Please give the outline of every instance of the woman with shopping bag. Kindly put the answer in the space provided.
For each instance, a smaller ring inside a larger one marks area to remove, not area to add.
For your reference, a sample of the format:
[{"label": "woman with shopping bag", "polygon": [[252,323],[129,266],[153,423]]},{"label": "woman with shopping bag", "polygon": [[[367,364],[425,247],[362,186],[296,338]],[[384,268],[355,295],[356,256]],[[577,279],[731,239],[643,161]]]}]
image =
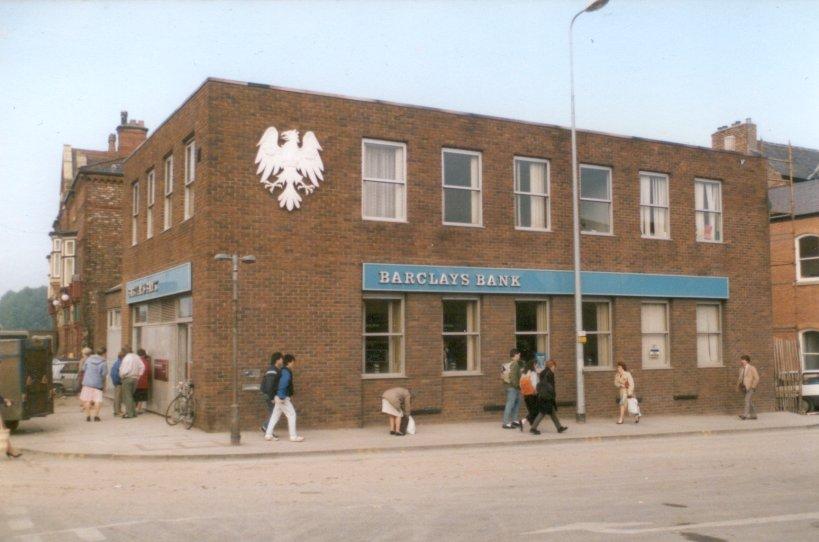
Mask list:
[{"label": "woman with shopping bag", "polygon": [[622,425],[627,408],[629,413],[635,416],[635,423],[639,423],[641,416],[637,399],[635,393],[635,389],[634,380],[625,363],[618,361],[614,384],[619,389],[619,417],[617,423]]},{"label": "woman with shopping bag", "polygon": [[[408,424],[411,419],[411,392],[405,388],[396,387],[386,390],[382,395],[382,412],[388,415],[390,430],[390,434],[396,436],[404,436],[405,432],[402,426],[402,418],[406,418]],[[415,426],[413,419],[411,434],[414,434]]]}]

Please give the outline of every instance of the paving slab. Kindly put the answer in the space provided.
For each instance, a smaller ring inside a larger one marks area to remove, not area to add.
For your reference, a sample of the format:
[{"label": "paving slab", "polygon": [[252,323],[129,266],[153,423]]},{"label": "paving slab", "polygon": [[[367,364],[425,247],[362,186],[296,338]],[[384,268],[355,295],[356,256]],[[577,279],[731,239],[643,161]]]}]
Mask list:
[{"label": "paving slab", "polygon": [[252,457],[373,452],[394,452],[429,449],[529,445],[613,439],[648,438],[675,435],[701,435],[753,431],[777,431],[819,426],[819,417],[780,412],[761,413],[758,420],[744,421],[728,414],[643,417],[639,425],[629,421],[619,426],[614,418],[593,418],[582,424],[574,423],[571,411],[563,412],[563,421],[570,429],[559,436],[545,419],[540,436],[523,431],[502,429],[499,421],[425,424],[423,418],[418,418],[418,434],[399,437],[388,434],[387,425],[345,429],[306,429],[300,432],[305,438],[305,442],[293,443],[287,437],[286,422],[277,428],[280,441],[266,441],[260,431],[243,431],[240,446],[231,446],[229,433],[208,433],[195,428],[187,430],[180,426],[168,426],[161,415],[147,413],[132,419],[113,418],[109,407],[102,412],[102,422],[86,422],[75,399],[66,398],[59,401],[52,416],[24,421],[13,436],[14,446],[26,453],[96,458],[161,459]]}]

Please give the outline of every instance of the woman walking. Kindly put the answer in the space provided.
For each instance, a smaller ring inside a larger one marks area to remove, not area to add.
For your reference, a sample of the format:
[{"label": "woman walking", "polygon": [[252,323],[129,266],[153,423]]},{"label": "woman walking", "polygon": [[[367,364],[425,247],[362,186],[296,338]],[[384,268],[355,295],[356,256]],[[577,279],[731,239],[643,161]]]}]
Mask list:
[{"label": "woman walking", "polygon": [[[8,436],[7,436],[5,453],[8,457],[12,457],[14,458],[18,457],[22,454],[14,449],[11,443],[10,434],[10,430]],[[8,407],[12,407],[12,402],[0,395],[0,404],[3,404]],[[6,430],[2,419],[2,415],[0,415],[0,431],[5,432]]]},{"label": "woman walking", "polygon": [[539,381],[539,376],[535,368],[535,363],[533,359],[526,362],[523,372],[520,379],[520,388],[527,410],[527,415],[525,419],[531,427],[535,420],[538,414],[537,388]]},{"label": "woman walking", "polygon": [[537,389],[538,414],[530,428],[530,433],[537,435],[541,433],[538,429],[540,422],[548,415],[551,419],[557,432],[561,433],[567,430],[567,427],[562,425],[557,415],[557,408],[555,378],[554,372],[557,364],[555,360],[551,359],[547,362],[545,369],[540,373]]},{"label": "woman walking", "polygon": [[91,422],[92,414],[95,422],[101,421],[99,415],[103,399],[103,391],[108,370],[106,361],[102,356],[105,352],[105,348],[101,348],[99,354],[95,354],[88,357],[85,364],[85,369],[80,396],[87,422]]},{"label": "woman walking", "polygon": [[142,414],[146,410],[150,385],[151,363],[151,359],[147,354],[145,350],[141,348],[137,350],[137,354],[140,358],[145,368],[145,370],[138,380],[134,396],[134,399],[136,403],[136,410],[138,414]]},{"label": "woman walking", "polygon": [[[623,423],[629,399],[635,397],[635,387],[634,380],[625,363],[618,361],[614,384],[619,389],[619,417],[617,423],[621,424]],[[635,423],[639,423],[641,415],[638,410],[636,417]]]},{"label": "woman walking", "polygon": [[397,387],[386,390],[382,395],[382,412],[388,415],[390,428],[390,434],[396,436],[404,436],[405,433],[401,431],[401,423],[402,417],[411,415],[411,393],[406,388]]}]

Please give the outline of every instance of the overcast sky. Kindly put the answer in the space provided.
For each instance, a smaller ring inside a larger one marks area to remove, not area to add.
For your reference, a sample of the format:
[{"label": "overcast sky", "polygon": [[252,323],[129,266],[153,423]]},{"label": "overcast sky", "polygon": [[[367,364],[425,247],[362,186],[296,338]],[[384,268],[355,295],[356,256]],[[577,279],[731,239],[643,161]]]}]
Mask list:
[{"label": "overcast sky", "polygon": [[[167,1],[157,2],[12,2],[0,1],[0,292],[46,284],[48,233],[57,211],[61,145],[104,149],[123,108],[154,129],[208,76],[451,109],[563,125],[569,125],[568,23],[587,0],[438,2],[362,1],[334,2]],[[577,127],[707,146],[716,127],[751,116],[765,140],[819,148],[819,5],[818,1],[730,0],[612,0],[603,10],[581,16],[575,27]]]}]

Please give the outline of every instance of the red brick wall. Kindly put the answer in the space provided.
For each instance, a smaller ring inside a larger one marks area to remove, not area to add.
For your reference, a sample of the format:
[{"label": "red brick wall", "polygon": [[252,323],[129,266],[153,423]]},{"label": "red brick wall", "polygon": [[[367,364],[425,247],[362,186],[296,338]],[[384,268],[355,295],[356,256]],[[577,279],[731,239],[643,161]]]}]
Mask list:
[{"label": "red brick wall", "polygon": [[[442,409],[441,420],[483,417],[483,406],[503,403],[498,367],[514,343],[512,297],[482,296],[481,337],[482,376],[440,377],[441,328],[440,295],[414,294],[406,297],[406,380],[362,380],[361,266],[362,262],[571,269],[571,200],[569,131],[559,128],[429,110],[209,81],[126,162],[125,179],[128,185],[153,166],[160,172],[164,154],[174,151],[177,189],[174,228],[130,248],[130,193],[123,198],[124,281],[189,261],[193,262],[194,295],[193,368],[201,410],[198,423],[209,429],[226,426],[230,399],[230,288],[228,264],[211,259],[220,250],[255,255],[259,263],[241,268],[242,313],[239,356],[241,367],[261,368],[271,350],[291,351],[297,355],[295,400],[304,425],[347,426],[379,419],[377,397],[382,389],[400,382],[419,392],[418,406]],[[771,324],[765,161],[727,152],[593,133],[578,134],[580,161],[613,167],[614,236],[583,236],[583,267],[592,270],[728,276],[732,294],[724,309],[724,369],[696,369],[695,301],[672,301],[672,370],[640,370],[639,299],[614,300],[614,358],[632,365],[647,412],[695,412],[738,408],[741,399],[729,391],[736,374],[735,359],[744,352],[756,359],[763,375],[770,372]],[[253,162],[259,137],[270,126],[315,132],[324,149],[325,183],[304,201],[302,209],[288,214],[259,183]],[[408,143],[408,224],[361,220],[361,139],[367,137]],[[446,227],[441,224],[441,147],[483,151],[483,228]],[[551,161],[552,233],[514,230],[512,159],[517,155],[547,158]],[[671,241],[640,238],[638,172],[645,169],[670,174]],[[696,243],[694,224],[694,176],[723,181],[725,244]],[[552,353],[560,362],[558,392],[562,401],[574,399],[572,299],[567,296],[552,299]],[[197,169],[195,218],[181,225],[182,141],[193,132],[203,155]],[[615,392],[611,370],[586,374],[588,411],[592,414],[613,413]],[[254,392],[242,392],[244,424],[254,426],[262,409]],[[761,408],[772,407],[772,386],[760,390]],[[674,401],[673,395],[698,394],[697,401]],[[129,318],[123,310],[123,336],[128,336]]]}]

